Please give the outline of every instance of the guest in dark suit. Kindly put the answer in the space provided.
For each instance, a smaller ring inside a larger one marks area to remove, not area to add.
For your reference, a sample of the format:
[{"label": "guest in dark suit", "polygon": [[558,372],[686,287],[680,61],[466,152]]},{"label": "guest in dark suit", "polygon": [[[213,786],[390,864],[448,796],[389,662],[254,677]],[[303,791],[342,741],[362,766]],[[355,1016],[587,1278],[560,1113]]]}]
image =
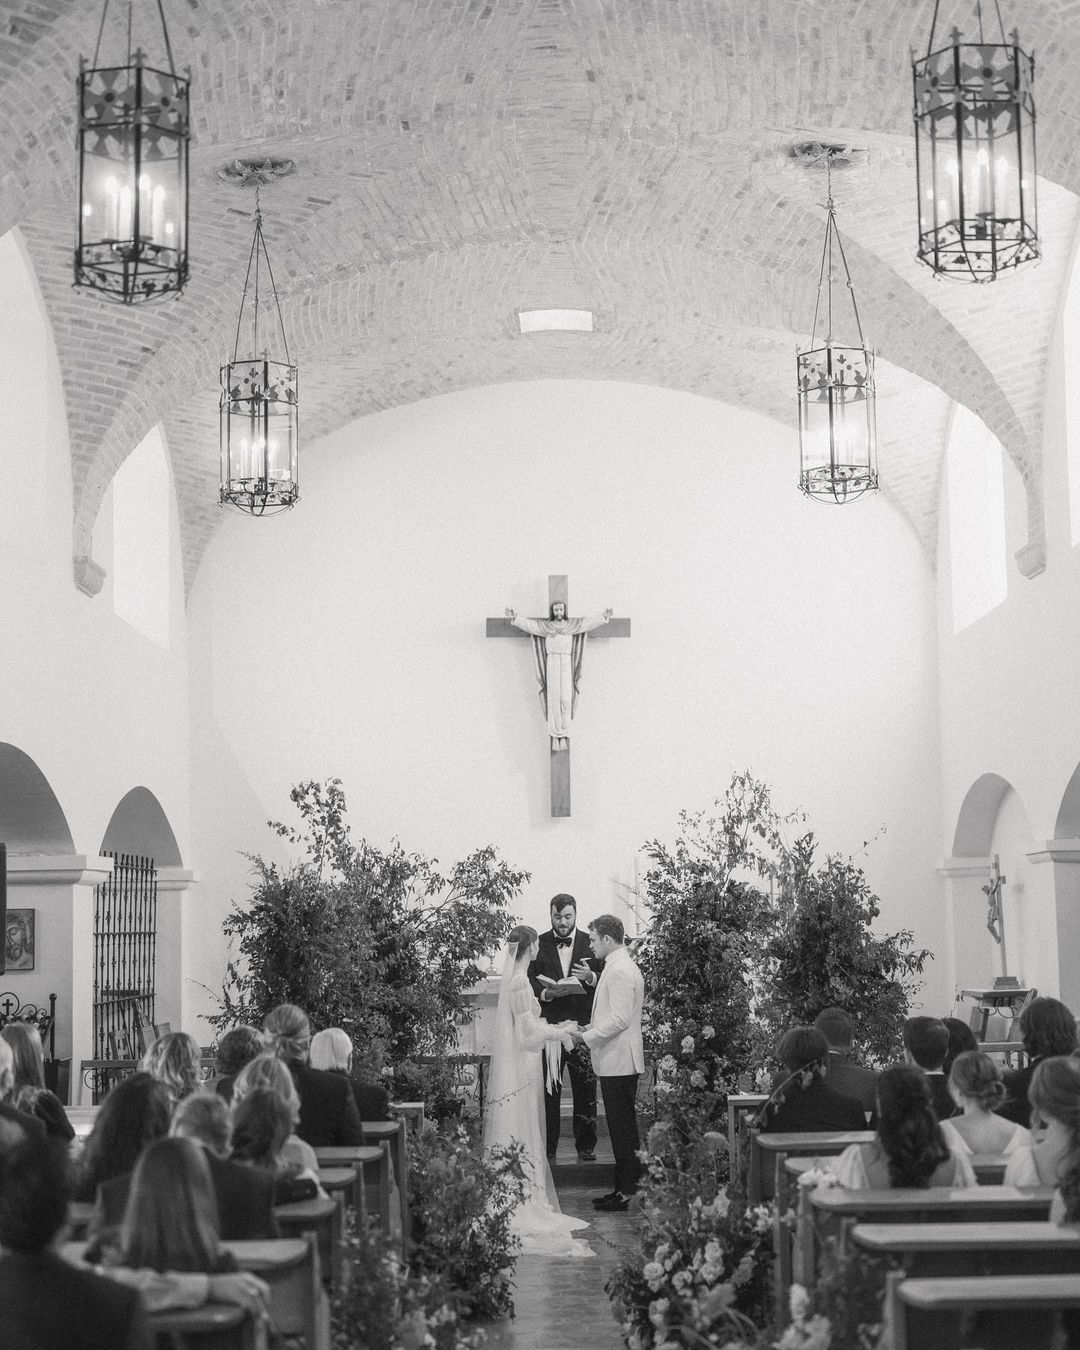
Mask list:
[{"label": "guest in dark suit", "polygon": [[1041,997],[1035,999],[1022,1010],[1020,1017],[1021,1040],[1029,1061],[1026,1067],[1005,1074],[1006,1099],[998,1109],[998,1114],[1028,1128],[1031,1121],[1031,1107],[1028,1094],[1034,1072],[1039,1063],[1047,1058],[1072,1054],[1076,1049],[1077,1035],[1075,1018],[1067,1006],[1055,998]]},{"label": "guest in dark suit", "polygon": [[350,1083],[361,1122],[390,1120],[389,1093],[380,1084],[352,1077],[352,1069],[354,1048],[350,1038],[343,1028],[333,1027],[316,1033],[311,1042],[309,1061],[311,1067],[345,1077]]},{"label": "guest in dark suit", "polygon": [[877,1075],[874,1071],[854,1063],[851,1058],[854,1035],[854,1026],[851,1016],[844,1010],[836,1006],[823,1009],[814,1020],[814,1027],[824,1035],[828,1043],[828,1055],[825,1071],[825,1085],[844,1095],[856,1098],[869,1115],[872,1127],[876,1107]]},{"label": "guest in dark suit", "polygon": [[759,1117],[759,1130],[766,1132],[859,1131],[866,1129],[865,1113],[859,1100],[837,1091],[825,1082],[825,1068],[829,1047],[825,1036],[814,1027],[797,1026],[785,1033],[778,1046],[778,1055],[787,1072],[787,1078],[774,1091]]},{"label": "guest in dark suit", "polygon": [[[551,929],[539,935],[539,952],[528,968],[527,974],[534,992],[541,1004],[541,1016],[552,1024],[574,1019],[583,1028],[591,1022],[595,984],[603,964],[592,958],[589,936],[576,928],[576,900],[571,894],[559,893],[550,902]],[[562,1052],[562,1062],[557,1089],[551,1092],[545,1080],[546,1146],[549,1160],[555,1158],[561,1129],[562,1069],[568,1068],[573,1099],[573,1133],[579,1160],[594,1160],[597,1135],[596,1082],[586,1046],[575,1043],[574,1050]],[[583,993],[566,994],[542,983],[538,977],[542,975],[556,981],[571,976],[574,967],[584,962],[593,973],[593,983]]]},{"label": "guest in dark suit", "polygon": [[262,1053],[264,1048],[262,1035],[257,1028],[247,1025],[241,1025],[226,1031],[217,1044],[215,1068],[215,1077],[211,1085],[214,1091],[227,1102],[231,1101],[235,1078],[248,1063]]},{"label": "guest in dark suit", "polygon": [[923,1071],[930,1091],[932,1104],[939,1121],[947,1119],[958,1112],[948,1087],[948,1080],[943,1068],[949,1045],[949,1033],[941,1019],[919,1016],[905,1020],[903,1035],[907,1062]]},{"label": "guest in dark suit", "polygon": [[359,1145],[363,1142],[359,1113],[348,1079],[336,1074],[312,1068],[308,1062],[311,1040],[310,1024],[306,1013],[295,1005],[282,1003],[267,1016],[264,1023],[264,1042],[267,1050],[277,1055],[289,1068],[300,1099],[300,1118],[296,1128],[297,1135],[314,1148]]},{"label": "guest in dark suit", "polygon": [[152,1342],[148,1319],[137,1292],[70,1264],[53,1251],[53,1243],[67,1216],[69,1175],[65,1147],[42,1133],[39,1138],[26,1140],[0,1156],[0,1324],[4,1346],[14,1350],[150,1350]]}]

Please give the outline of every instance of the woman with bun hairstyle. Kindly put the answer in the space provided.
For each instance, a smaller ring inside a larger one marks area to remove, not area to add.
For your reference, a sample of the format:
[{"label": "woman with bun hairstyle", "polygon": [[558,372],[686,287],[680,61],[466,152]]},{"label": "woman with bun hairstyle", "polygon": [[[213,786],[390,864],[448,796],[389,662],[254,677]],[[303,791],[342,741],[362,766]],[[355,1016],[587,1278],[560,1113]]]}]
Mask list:
[{"label": "woman with bun hairstyle", "polygon": [[1029,1130],[994,1113],[1005,1099],[1006,1091],[997,1065],[987,1054],[975,1050],[960,1053],[953,1063],[949,1076],[949,1091],[962,1113],[942,1123],[946,1140],[956,1152],[987,1154],[1011,1154],[1018,1148],[1030,1145],[1031,1137]]},{"label": "woman with bun hairstyle", "polygon": [[978,1184],[968,1157],[950,1148],[936,1116],[925,1074],[916,1067],[904,1064],[891,1067],[879,1074],[877,1094],[877,1137],[871,1144],[851,1145],[836,1161],[832,1169],[840,1186],[855,1189],[966,1187]]}]

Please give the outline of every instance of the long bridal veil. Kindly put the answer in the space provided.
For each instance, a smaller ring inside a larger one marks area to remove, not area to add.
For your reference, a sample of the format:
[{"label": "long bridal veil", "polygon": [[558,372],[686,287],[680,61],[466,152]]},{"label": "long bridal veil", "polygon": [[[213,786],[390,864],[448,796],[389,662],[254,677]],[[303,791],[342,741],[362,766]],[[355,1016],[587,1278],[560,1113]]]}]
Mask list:
[{"label": "long bridal veil", "polygon": [[[587,1244],[570,1236],[573,1230],[589,1226],[586,1222],[562,1214],[546,1154],[543,1088],[544,1056],[542,1049],[530,1048],[522,1041],[515,1023],[511,992],[516,970],[516,947],[508,947],[504,959],[494,1030],[483,1132],[484,1150],[516,1141],[524,1145],[529,1188],[525,1200],[514,1216],[513,1230],[521,1238],[523,1251],[559,1255],[594,1256]],[[559,1040],[547,1041],[557,1055],[561,1049]]]}]

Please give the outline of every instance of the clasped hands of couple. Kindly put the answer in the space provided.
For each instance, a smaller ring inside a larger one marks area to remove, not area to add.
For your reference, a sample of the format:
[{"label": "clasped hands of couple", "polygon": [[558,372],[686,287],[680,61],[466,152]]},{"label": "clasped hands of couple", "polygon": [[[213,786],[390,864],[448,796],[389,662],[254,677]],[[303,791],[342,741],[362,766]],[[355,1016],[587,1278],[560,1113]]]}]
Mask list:
[{"label": "clasped hands of couple", "polygon": [[[565,1022],[554,1024],[557,1029],[565,1032],[563,1044],[568,1051],[576,1044],[584,1043],[583,1030],[576,1021],[569,1020]],[[570,974],[583,984],[591,985],[595,974],[586,961],[582,960],[572,967]],[[548,996],[547,1001],[574,995],[574,990],[552,986],[545,991]]]}]

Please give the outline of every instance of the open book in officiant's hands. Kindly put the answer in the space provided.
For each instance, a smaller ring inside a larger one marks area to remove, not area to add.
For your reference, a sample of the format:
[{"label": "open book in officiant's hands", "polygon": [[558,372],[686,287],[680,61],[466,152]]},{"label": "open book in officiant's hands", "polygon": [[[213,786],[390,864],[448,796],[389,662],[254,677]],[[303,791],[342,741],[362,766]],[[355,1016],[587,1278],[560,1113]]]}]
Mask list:
[{"label": "open book in officiant's hands", "polygon": [[557,981],[547,976],[541,974],[536,977],[539,984],[550,991],[550,998],[558,998],[578,994],[584,994],[585,990],[580,981],[575,977],[565,977]]}]

